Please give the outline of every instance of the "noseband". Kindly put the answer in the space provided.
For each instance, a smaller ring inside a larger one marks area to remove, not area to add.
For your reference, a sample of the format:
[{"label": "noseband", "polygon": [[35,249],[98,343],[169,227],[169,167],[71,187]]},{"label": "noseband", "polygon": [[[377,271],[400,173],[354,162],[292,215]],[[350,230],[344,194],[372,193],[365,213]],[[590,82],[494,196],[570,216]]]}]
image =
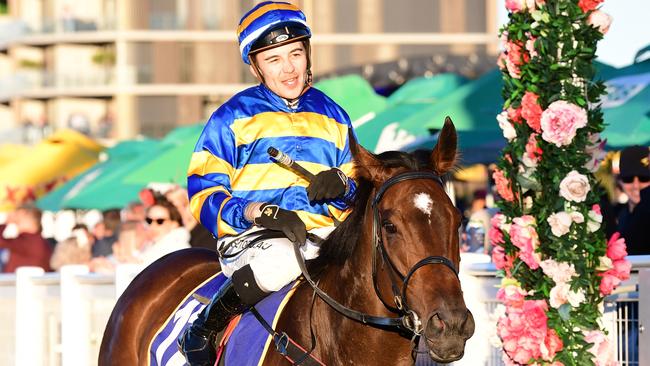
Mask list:
[{"label": "noseband", "polygon": [[[458,272],[454,265],[448,258],[441,256],[429,256],[419,261],[409,269],[405,277],[397,268],[387,252],[381,234],[380,228],[381,218],[378,206],[384,194],[390,187],[406,180],[423,179],[433,180],[443,186],[442,178],[432,172],[406,172],[393,177],[384,182],[377,192],[372,202],[373,218],[373,238],[372,271],[373,285],[377,296],[384,306],[393,313],[400,315],[400,317],[379,317],[353,310],[342,305],[321,290],[311,278],[305,266],[299,246],[294,246],[294,250],[304,277],[318,295],[329,305],[340,313],[351,319],[379,328],[394,330],[414,336],[420,335],[422,331],[422,324],[417,313],[408,306],[406,295],[409,282],[411,278],[417,270],[427,265],[442,264],[451,269],[458,279]],[[388,264],[390,280],[394,298],[394,305],[388,304],[382,297],[380,293],[377,278],[377,253],[381,256],[382,261]]]}]

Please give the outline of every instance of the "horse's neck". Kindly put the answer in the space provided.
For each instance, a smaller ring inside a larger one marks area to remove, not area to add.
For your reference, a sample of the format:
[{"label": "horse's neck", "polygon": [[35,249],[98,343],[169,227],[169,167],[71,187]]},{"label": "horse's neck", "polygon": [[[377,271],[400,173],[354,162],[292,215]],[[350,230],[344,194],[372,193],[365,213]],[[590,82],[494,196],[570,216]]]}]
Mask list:
[{"label": "horse's neck", "polygon": [[[379,330],[348,319],[335,311],[325,310],[328,306],[320,301],[320,309],[316,310],[317,314],[314,318],[319,334],[320,349],[327,353],[328,364],[342,364],[350,361],[356,364],[368,364],[368,356],[373,358],[372,364],[411,365],[409,343],[395,333]],[[329,295],[348,308],[371,315],[391,317],[396,316],[386,309],[378,298],[373,287],[372,272],[372,251],[369,232],[364,232],[353,255],[342,265],[328,267],[320,280],[321,286]],[[372,222],[365,222],[364,227],[369,228]],[[323,336],[328,332],[330,336]]]}]

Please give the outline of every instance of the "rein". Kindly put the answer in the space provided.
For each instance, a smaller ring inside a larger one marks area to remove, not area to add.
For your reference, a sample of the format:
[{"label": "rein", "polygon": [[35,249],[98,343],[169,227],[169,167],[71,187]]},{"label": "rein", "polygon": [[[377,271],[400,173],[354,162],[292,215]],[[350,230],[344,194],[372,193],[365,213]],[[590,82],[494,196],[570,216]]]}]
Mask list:
[{"label": "rein", "polygon": [[[371,315],[351,309],[341,304],[324,292],[318,286],[311,278],[306,267],[304,259],[298,245],[294,245],[294,251],[303,276],[313,289],[317,295],[331,307],[343,315],[351,319],[377,328],[394,330],[400,332],[406,332],[414,337],[419,336],[422,331],[422,324],[416,312],[408,307],[406,293],[409,281],[417,270],[427,265],[442,264],[451,269],[458,279],[458,271],[448,258],[441,256],[429,256],[419,261],[408,271],[406,276],[402,275],[388,255],[379,229],[381,220],[378,206],[386,190],[392,186],[407,180],[422,179],[428,179],[433,180],[442,186],[442,181],[439,176],[431,172],[406,172],[393,177],[384,182],[377,192],[372,202],[373,218],[373,237],[372,272],[373,284],[377,297],[388,310],[402,316],[396,317],[385,317]],[[388,264],[390,271],[391,286],[393,291],[395,306],[386,303],[380,295],[377,280],[377,253],[379,253],[383,261]],[[398,280],[401,281],[401,288],[398,287]]]}]

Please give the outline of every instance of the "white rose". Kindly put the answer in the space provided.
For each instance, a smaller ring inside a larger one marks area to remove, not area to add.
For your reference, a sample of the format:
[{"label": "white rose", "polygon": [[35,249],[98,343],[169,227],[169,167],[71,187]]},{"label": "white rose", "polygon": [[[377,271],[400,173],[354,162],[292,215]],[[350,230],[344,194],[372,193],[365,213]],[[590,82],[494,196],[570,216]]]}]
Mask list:
[{"label": "white rose", "polygon": [[503,131],[503,136],[509,141],[511,141],[517,137],[517,134],[515,129],[511,122],[508,119],[506,111],[502,111],[496,118],[500,127]]},{"label": "white rose", "polygon": [[589,182],[587,177],[573,170],[561,181],[560,186],[560,195],[568,201],[581,202],[585,201],[587,194],[590,190]]},{"label": "white rose", "polygon": [[602,272],[604,272],[613,268],[613,264],[612,259],[606,256],[603,256],[599,258],[599,266],[595,269]]},{"label": "white rose", "polygon": [[549,294],[549,302],[552,307],[557,309],[562,305],[567,302],[567,299],[570,288],[567,283],[558,284],[552,288]]},{"label": "white rose", "polygon": [[594,10],[590,15],[588,19],[588,23],[593,26],[597,28],[602,34],[606,34],[608,31],[612,22],[612,18],[610,15],[599,10]]},{"label": "white rose", "polygon": [[603,218],[603,216],[592,210],[590,210],[588,214],[589,220],[588,218],[587,224],[588,230],[591,232],[595,232],[600,228]]},{"label": "white rose", "polygon": [[560,237],[564,235],[569,232],[572,221],[573,221],[571,217],[567,212],[561,211],[562,212],[555,213],[551,215],[547,219],[547,221],[551,227],[553,233],[556,237]]},{"label": "white rose", "polygon": [[585,301],[585,297],[584,290],[579,288],[578,292],[574,292],[572,289],[567,295],[567,300],[572,307],[578,307],[581,303]]},{"label": "white rose", "polygon": [[573,221],[574,222],[579,223],[583,223],[584,221],[584,216],[579,212],[571,212],[569,213]]}]

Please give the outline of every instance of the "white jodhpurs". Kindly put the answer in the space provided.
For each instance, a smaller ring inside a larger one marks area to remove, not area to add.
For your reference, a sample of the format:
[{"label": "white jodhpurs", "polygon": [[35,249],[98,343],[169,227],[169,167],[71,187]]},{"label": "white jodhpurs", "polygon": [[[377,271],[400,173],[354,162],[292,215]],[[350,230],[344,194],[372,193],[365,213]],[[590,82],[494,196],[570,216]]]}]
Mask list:
[{"label": "white jodhpurs", "polygon": [[[258,236],[253,233],[264,229],[255,226],[237,236],[223,238],[218,241],[218,247],[220,251],[230,244],[225,254],[230,255],[240,252],[236,256],[229,258],[220,258],[222,272],[229,278],[237,270],[245,266],[250,265],[259,288],[266,292],[276,292],[302,274],[295,256],[292,242],[286,238],[268,239],[259,241],[249,248],[243,249]],[[307,240],[306,244],[301,247],[303,257],[307,260],[317,258],[320,248],[317,244]],[[324,239],[333,231],[335,227],[326,227],[311,230],[310,232]]]}]

